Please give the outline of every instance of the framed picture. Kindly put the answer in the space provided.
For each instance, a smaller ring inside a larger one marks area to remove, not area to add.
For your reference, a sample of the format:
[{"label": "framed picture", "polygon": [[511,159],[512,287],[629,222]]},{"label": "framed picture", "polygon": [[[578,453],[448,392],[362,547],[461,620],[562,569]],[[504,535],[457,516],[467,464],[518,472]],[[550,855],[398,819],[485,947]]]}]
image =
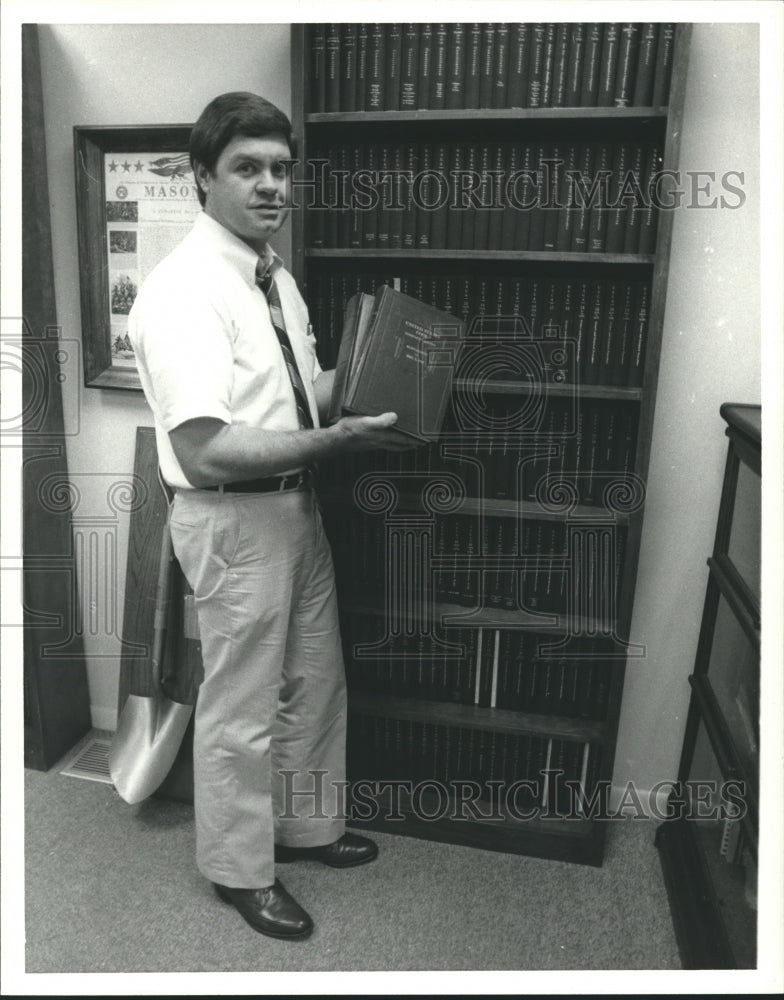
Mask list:
[{"label": "framed picture", "polygon": [[132,348],[127,333],[127,317],[141,283],[154,266],[176,246],[192,226],[194,218],[201,210],[187,152],[191,125],[74,127],[74,138],[78,238],[85,386],[137,390],[141,388]]}]

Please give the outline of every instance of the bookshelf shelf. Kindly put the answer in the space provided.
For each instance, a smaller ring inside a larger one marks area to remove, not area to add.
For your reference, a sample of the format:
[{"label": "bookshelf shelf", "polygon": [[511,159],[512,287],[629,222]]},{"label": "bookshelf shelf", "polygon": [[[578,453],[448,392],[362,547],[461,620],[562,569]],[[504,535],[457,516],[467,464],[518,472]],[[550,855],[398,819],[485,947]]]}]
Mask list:
[{"label": "bookshelf shelf", "polygon": [[620,122],[662,120],[667,118],[667,109],[659,107],[591,107],[557,108],[535,108],[434,109],[340,112],[307,113],[304,120],[306,125],[337,125],[341,124],[368,125],[399,123],[481,122],[489,120],[512,123],[516,122],[527,123],[544,121],[573,122],[581,121],[604,122]]},{"label": "bookshelf shelf", "polygon": [[[567,516],[585,523],[596,521],[606,522],[611,517],[618,525],[628,525],[630,518],[629,513],[622,511],[609,511],[605,508],[580,505],[570,507],[568,511],[545,506],[534,501],[508,501],[483,497],[467,496],[456,503],[452,513],[479,515],[496,518],[530,519],[540,521],[562,522]],[[320,497],[326,503],[353,507],[354,499],[352,495],[321,490]],[[398,504],[398,510],[417,512],[424,509],[420,499],[412,494],[400,493]]]},{"label": "bookshelf shelf", "polygon": [[395,249],[361,248],[311,248],[305,250],[305,257],[323,259],[392,260],[450,261],[478,263],[495,261],[520,263],[539,262],[554,264],[584,264],[623,265],[638,268],[650,267],[654,262],[654,255],[633,253],[614,254],[606,253],[566,253],[534,251],[472,250],[437,249],[420,250],[399,248]]},{"label": "bookshelf shelf", "polygon": [[[424,620],[438,622],[445,626],[458,626],[463,625],[486,629],[527,629],[538,634],[554,636],[564,636],[570,631],[565,614],[543,612],[539,614],[480,606],[472,606],[438,602],[410,609],[408,613],[413,621]],[[603,623],[593,618],[576,616],[568,620],[575,635],[595,636],[601,634]],[[344,606],[350,614],[376,617],[388,614],[386,607],[353,601],[349,597]]]},{"label": "bookshelf shelf", "polygon": [[374,715],[407,720],[451,725],[490,732],[545,735],[554,738],[584,742],[603,743],[606,737],[605,727],[601,722],[550,715],[540,715],[509,710],[428,700],[419,700],[353,692],[349,699],[349,712]]},{"label": "bookshelf shelf", "polygon": [[[300,142],[294,180],[313,185],[333,209],[292,216],[293,274],[307,298],[324,369],[335,366],[346,301],[385,283],[463,320],[468,334],[454,372],[452,401],[441,440],[416,458],[377,456],[322,468],[326,524],[335,556],[347,664],[354,669],[353,652],[391,611],[384,602],[394,594],[406,664],[417,661],[417,636],[459,632],[469,653],[449,681],[467,704],[433,699],[433,693],[458,698],[436,671],[419,689],[412,668],[371,678],[348,671],[351,709],[348,756],[363,777],[432,768],[397,736],[374,758],[379,738],[363,728],[370,717],[412,727],[495,739],[493,753],[471,763],[481,780],[509,770],[517,737],[552,748],[558,740],[602,748],[580,777],[588,794],[611,783],[625,668],[616,636],[630,637],[666,295],[673,213],[609,198],[604,207],[560,201],[573,168],[588,185],[603,170],[612,196],[629,176],[643,191],[658,171],[677,171],[690,37],[690,25],[465,25],[464,39],[481,37],[488,58],[468,65],[481,65],[480,102],[494,107],[451,108],[469,92],[469,71],[460,74],[460,25],[293,25],[293,125]],[[605,824],[584,822],[427,822],[406,809],[403,819],[368,821],[389,832],[600,865]],[[529,641],[568,639],[576,661],[597,663],[597,690],[586,684],[573,719],[568,701],[505,701],[522,707],[560,704],[562,714],[489,708],[488,692],[464,688],[466,672],[484,682],[491,634],[497,663],[531,681],[544,678]],[[421,481],[426,476],[462,478],[464,498],[429,521]],[[387,169],[409,179],[397,205],[346,198],[371,177],[379,192]],[[419,88],[432,61],[413,57],[417,35],[422,46],[444,42],[445,91],[431,78],[426,102]],[[536,486],[566,479],[582,502],[567,510],[538,504]],[[507,28],[520,53],[544,45],[541,81],[533,61],[495,60]],[[622,512],[594,506],[618,481],[643,485]],[[558,605],[569,595],[575,615],[523,612],[517,593],[551,604],[557,587]],[[460,176],[481,176],[480,197],[465,214],[454,207]],[[369,507],[354,487],[368,471],[390,487],[378,490],[384,511]],[[592,48],[577,85],[564,53],[583,41]],[[497,66],[528,65],[523,102]],[[435,173],[446,179],[449,199],[434,199],[415,184]],[[416,561],[423,524],[429,533],[433,578]],[[518,461],[531,440],[544,447],[510,475],[504,461]],[[537,176],[528,189],[508,185],[530,169]],[[601,95],[594,70],[614,82],[614,92]],[[395,58],[372,62],[371,45]],[[501,176],[499,212],[490,180]],[[543,761],[525,758],[534,778]],[[532,212],[520,196],[536,190]],[[500,320],[501,337],[482,322]],[[555,209],[546,191],[557,180]],[[566,555],[565,582],[554,584]],[[562,162],[558,176],[545,165]]]},{"label": "bookshelf shelf", "polygon": [[[632,402],[639,402],[643,396],[642,388],[588,384],[559,383],[549,382],[543,387],[541,383],[526,383],[492,379],[482,381],[481,391],[488,394],[511,395],[527,395],[533,393],[545,393],[550,396],[608,399]],[[473,388],[471,383],[458,379],[455,384],[458,390]]]}]

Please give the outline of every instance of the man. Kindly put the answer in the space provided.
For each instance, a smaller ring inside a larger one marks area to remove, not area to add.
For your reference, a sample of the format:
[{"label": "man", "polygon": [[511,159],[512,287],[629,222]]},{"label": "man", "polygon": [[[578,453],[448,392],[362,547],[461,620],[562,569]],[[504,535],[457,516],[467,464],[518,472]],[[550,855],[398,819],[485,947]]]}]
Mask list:
[{"label": "man", "polygon": [[[372,861],[378,850],[369,839],[345,833],[338,794],[345,777],[346,698],[332,563],[308,471],[320,460],[346,451],[408,448],[391,412],[374,418],[345,418],[327,428],[318,426],[330,400],[333,373],[320,371],[304,301],[268,242],[289,213],[286,162],[292,155],[291,125],[284,113],[259,96],[229,92],[207,105],[191,133],[190,157],[203,210],[188,237],[146,278],[128,320],[142,385],[153,412],[161,472],[175,491],[170,520],[174,550],[196,597],[205,669],[195,714],[194,783],[198,865],[223,900],[233,904],[253,929],[278,938],[303,938],[312,931],[312,920],[275,877],[275,864],[308,857],[338,868]],[[294,782],[295,792],[316,791],[313,772],[322,772],[323,802],[304,794],[284,803],[282,771]]]}]

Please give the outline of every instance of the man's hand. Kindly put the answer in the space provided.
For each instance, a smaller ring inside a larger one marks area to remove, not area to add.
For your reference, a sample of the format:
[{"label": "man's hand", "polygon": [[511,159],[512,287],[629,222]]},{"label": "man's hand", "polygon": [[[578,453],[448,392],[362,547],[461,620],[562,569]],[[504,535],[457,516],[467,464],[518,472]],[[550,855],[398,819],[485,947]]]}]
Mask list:
[{"label": "man's hand", "polygon": [[366,451],[382,449],[392,451],[402,451],[409,450],[423,443],[401,432],[394,427],[397,420],[397,414],[390,412],[375,416],[344,416],[333,425],[334,431],[341,435],[341,450],[354,451]]}]

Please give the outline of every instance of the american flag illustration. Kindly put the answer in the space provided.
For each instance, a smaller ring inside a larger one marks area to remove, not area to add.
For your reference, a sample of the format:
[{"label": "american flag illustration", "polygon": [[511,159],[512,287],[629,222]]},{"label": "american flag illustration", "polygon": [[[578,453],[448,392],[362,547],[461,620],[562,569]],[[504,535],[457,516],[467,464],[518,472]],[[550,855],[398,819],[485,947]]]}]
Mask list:
[{"label": "american flag illustration", "polygon": [[160,176],[170,178],[186,178],[190,172],[190,161],[188,153],[182,153],[161,157],[151,162],[149,167],[150,171]]}]

